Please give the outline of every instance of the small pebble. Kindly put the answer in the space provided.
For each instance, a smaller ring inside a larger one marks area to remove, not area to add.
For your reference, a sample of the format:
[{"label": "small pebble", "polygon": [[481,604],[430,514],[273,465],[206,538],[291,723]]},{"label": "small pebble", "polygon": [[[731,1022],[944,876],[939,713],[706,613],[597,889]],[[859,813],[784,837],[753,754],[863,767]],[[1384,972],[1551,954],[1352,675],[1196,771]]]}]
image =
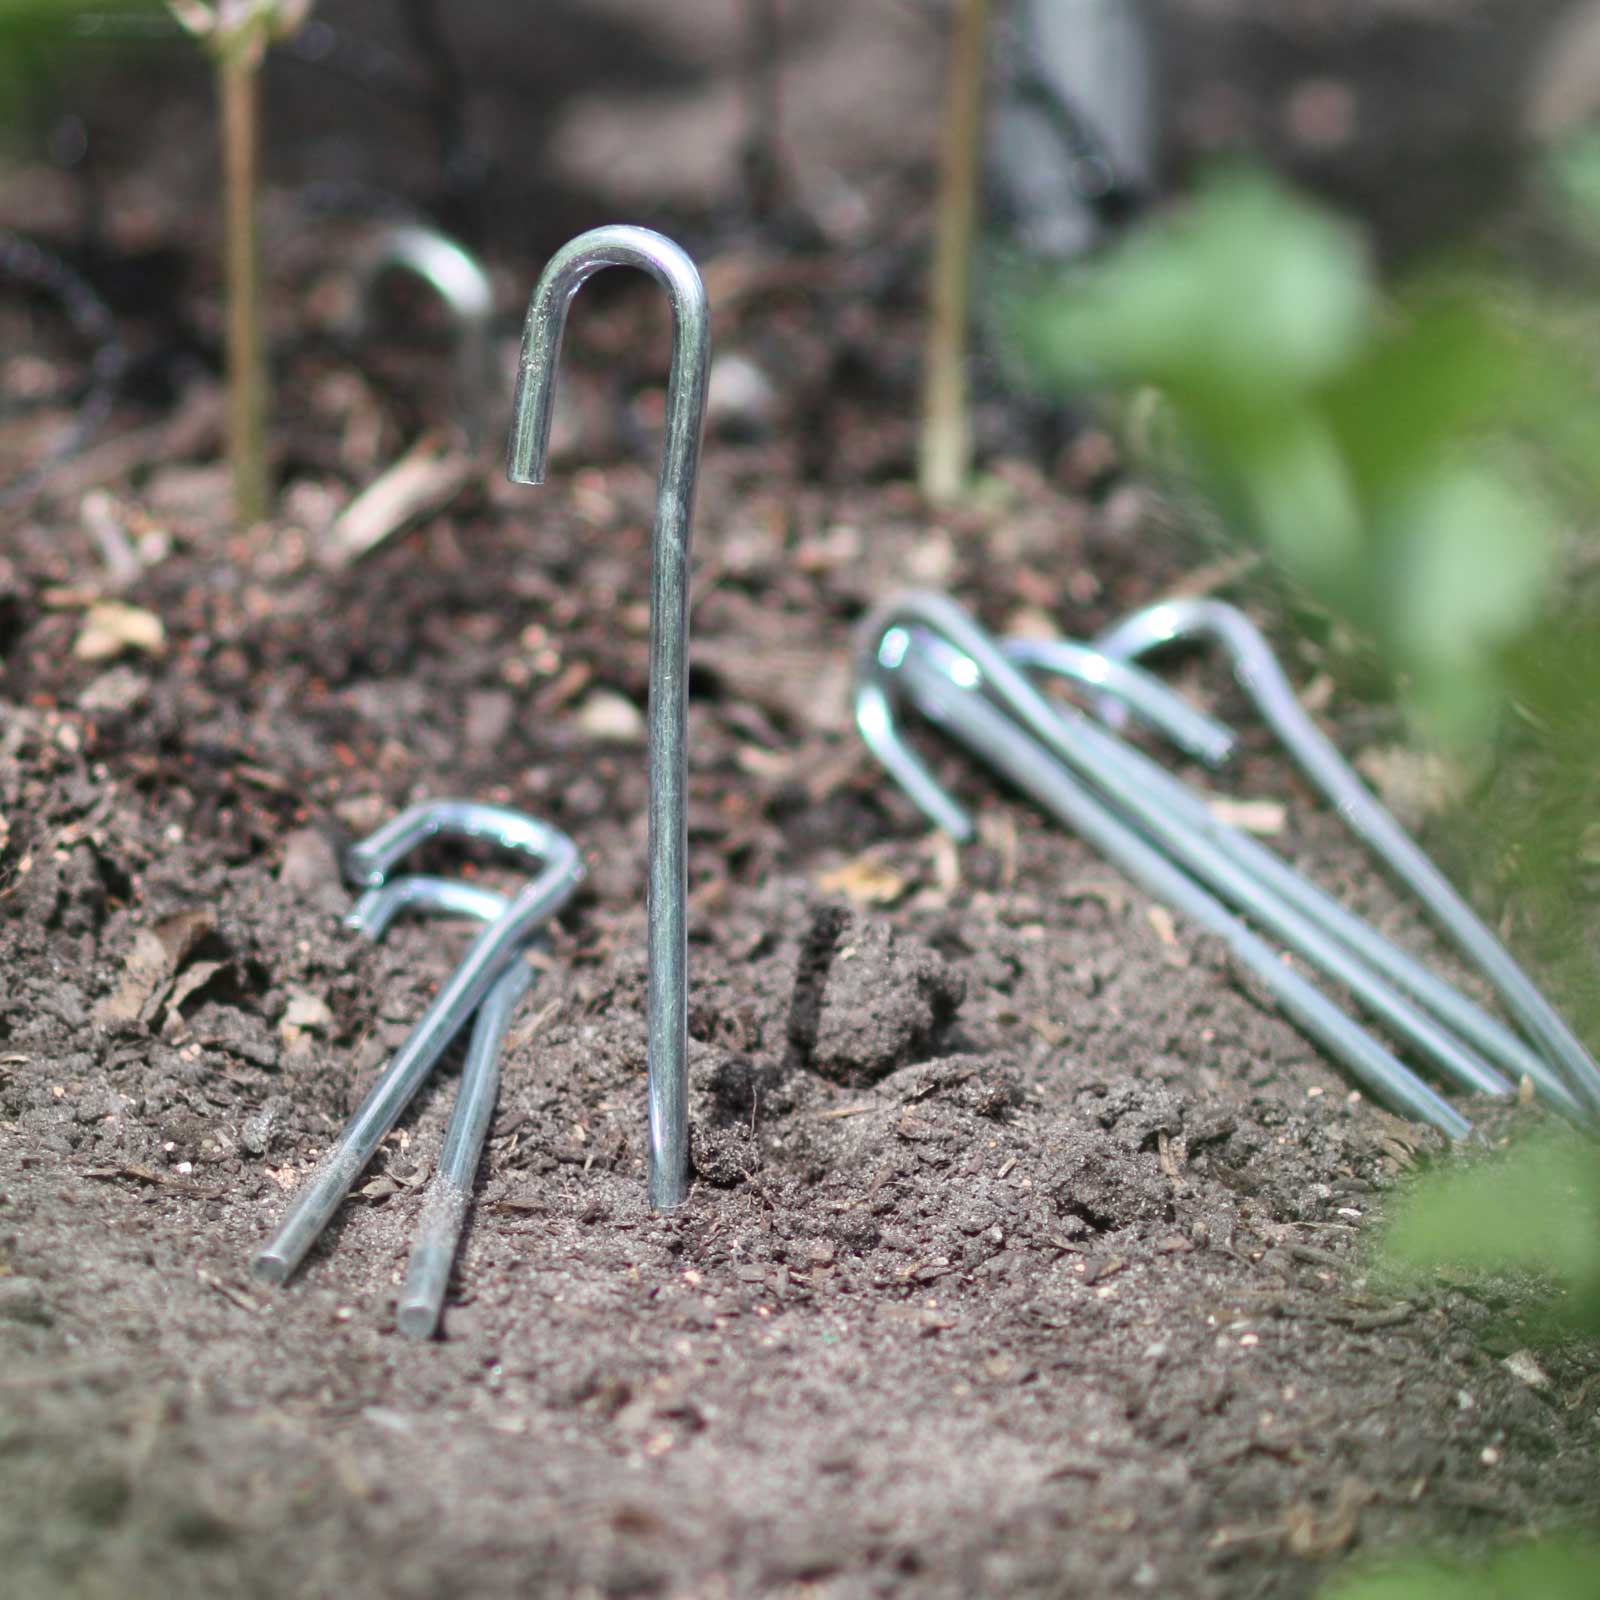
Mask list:
[{"label": "small pebble", "polygon": [[309,895],[327,883],[339,884],[340,876],[337,856],[331,843],[317,829],[303,828],[292,831],[286,838],[283,862],[279,873],[280,883],[298,893]]},{"label": "small pebble", "polygon": [[706,410],[707,428],[726,437],[752,439],[764,436],[776,421],[778,407],[778,392],[765,371],[748,357],[737,352],[715,357],[708,376]]},{"label": "small pebble", "polygon": [[465,697],[463,727],[465,742],[475,750],[491,750],[500,745],[510,729],[515,711],[515,702],[512,695],[502,689],[472,691]]},{"label": "small pebble", "polygon": [[130,712],[143,702],[150,690],[150,679],[128,665],[119,665],[93,679],[78,696],[78,708],[88,715],[112,715]]},{"label": "small pebble", "polygon": [[275,1117],[269,1112],[261,1112],[245,1119],[240,1129],[239,1138],[242,1148],[250,1154],[260,1156],[270,1148]]},{"label": "small pebble", "polygon": [[39,1284],[32,1279],[15,1276],[0,1277],[0,1322],[29,1323],[48,1325],[52,1320]]},{"label": "small pebble", "polygon": [[632,702],[619,694],[603,689],[596,689],[590,693],[578,711],[576,719],[578,725],[587,737],[598,742],[636,744],[644,742],[646,731],[645,717]]}]

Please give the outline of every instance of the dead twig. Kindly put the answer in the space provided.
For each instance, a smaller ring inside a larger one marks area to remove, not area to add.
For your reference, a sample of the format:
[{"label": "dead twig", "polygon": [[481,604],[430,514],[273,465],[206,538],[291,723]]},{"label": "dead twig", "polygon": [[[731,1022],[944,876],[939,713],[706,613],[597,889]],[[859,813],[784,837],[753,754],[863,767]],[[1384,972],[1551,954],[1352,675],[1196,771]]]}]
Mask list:
[{"label": "dead twig", "polygon": [[425,435],[396,463],[382,474],[346,507],[334,523],[320,557],[325,565],[334,569],[345,568],[372,551],[397,532],[425,516],[438,512],[461,491],[475,468],[471,458],[452,450],[435,436]]}]

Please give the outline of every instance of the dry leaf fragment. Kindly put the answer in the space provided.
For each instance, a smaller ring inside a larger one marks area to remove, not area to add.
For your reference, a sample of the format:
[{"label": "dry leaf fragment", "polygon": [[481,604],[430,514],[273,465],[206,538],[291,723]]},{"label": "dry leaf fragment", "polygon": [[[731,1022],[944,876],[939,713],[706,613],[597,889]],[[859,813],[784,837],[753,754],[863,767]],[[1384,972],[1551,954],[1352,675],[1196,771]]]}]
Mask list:
[{"label": "dry leaf fragment", "polygon": [[334,1017],[330,1007],[321,996],[302,989],[295,989],[290,992],[283,1021],[292,1026],[316,1030],[326,1029],[332,1025]]},{"label": "dry leaf fragment", "polygon": [[288,1002],[277,1031],[285,1042],[293,1046],[307,1033],[325,1032],[331,1029],[335,1020],[332,1010],[321,996],[303,989],[291,989]]},{"label": "dry leaf fragment", "polygon": [[96,1007],[94,1017],[104,1027],[135,1021],[148,1003],[165,986],[169,972],[169,956],[159,937],[151,929],[139,929],[135,936],[133,948],[126,962],[122,981],[117,991]]},{"label": "dry leaf fragment", "polygon": [[902,897],[909,886],[906,879],[883,864],[863,856],[816,878],[817,889],[824,894],[841,894],[855,904],[866,906],[888,906]]},{"label": "dry leaf fragment", "polygon": [[1464,767],[1435,752],[1420,752],[1396,745],[1370,747],[1357,756],[1355,767],[1375,788],[1381,800],[1405,827],[1418,827],[1431,816],[1446,810],[1463,800],[1471,778]]},{"label": "dry leaf fragment", "polygon": [[1286,807],[1280,802],[1268,799],[1237,799],[1229,797],[1213,797],[1208,802],[1208,810],[1217,821],[1255,835],[1268,836],[1282,833],[1286,825],[1287,815]]},{"label": "dry leaf fragment", "polygon": [[1070,1029],[1041,1011],[1029,1015],[1026,1020],[1030,1028],[1051,1048],[1058,1048],[1070,1035]]},{"label": "dry leaf fragment", "polygon": [[169,955],[174,970],[190,956],[196,948],[217,927],[217,912],[213,906],[202,906],[165,917],[154,925],[154,932]]},{"label": "dry leaf fragment", "polygon": [[1326,1515],[1320,1516],[1308,1502],[1299,1502],[1289,1507],[1283,1515],[1282,1529],[1284,1541],[1290,1551],[1299,1556],[1316,1559],[1326,1558],[1342,1550],[1353,1541],[1359,1529],[1361,1509],[1375,1498],[1373,1490],[1358,1478],[1348,1475],[1342,1482]]},{"label": "dry leaf fragment", "polygon": [[118,601],[99,601],[89,606],[72,651],[79,660],[91,662],[110,660],[128,650],[134,650],[153,655],[163,654],[166,642],[164,627],[160,618],[150,611]]},{"label": "dry leaf fragment", "polygon": [[1505,1358],[1502,1363],[1519,1381],[1531,1388],[1541,1390],[1549,1388],[1551,1380],[1530,1349],[1521,1348]]},{"label": "dry leaf fragment", "polygon": [[741,744],[736,748],[735,758],[741,770],[769,782],[782,782],[792,777],[795,765],[794,758],[787,753],[772,751],[753,745]]},{"label": "dry leaf fragment", "polygon": [[324,563],[337,569],[350,565],[404,527],[440,510],[454,498],[470,478],[474,465],[469,457],[444,447],[436,437],[424,436],[400,459],[351,502],[332,525],[323,554]]},{"label": "dry leaf fragment", "polygon": [[955,841],[941,830],[927,836],[927,849],[932,861],[935,882],[941,895],[947,900],[961,885],[961,867],[959,851]]},{"label": "dry leaf fragment", "polygon": [[176,980],[166,1001],[169,1021],[180,1013],[184,1002],[206,986],[227,965],[226,961],[196,961]]},{"label": "dry leaf fragment", "polygon": [[95,488],[85,493],[80,503],[80,521],[97,545],[111,585],[118,590],[125,589],[140,576],[143,565],[129,540],[125,508],[104,488]]},{"label": "dry leaf fragment", "polygon": [[1113,881],[1089,880],[1067,886],[1063,896],[1069,904],[1092,900],[1102,905],[1112,918],[1120,917],[1127,904],[1127,893],[1121,885]]},{"label": "dry leaf fragment", "polygon": [[179,968],[216,925],[215,909],[205,907],[168,916],[153,927],[137,930],[118,990],[95,1007],[95,1021],[104,1026],[115,1026],[153,1015],[157,1003],[166,995]]},{"label": "dry leaf fragment", "polygon": [[1327,672],[1318,672],[1301,690],[1299,696],[1302,707],[1308,714],[1319,715],[1326,711],[1332,702],[1336,687],[1333,679]]}]

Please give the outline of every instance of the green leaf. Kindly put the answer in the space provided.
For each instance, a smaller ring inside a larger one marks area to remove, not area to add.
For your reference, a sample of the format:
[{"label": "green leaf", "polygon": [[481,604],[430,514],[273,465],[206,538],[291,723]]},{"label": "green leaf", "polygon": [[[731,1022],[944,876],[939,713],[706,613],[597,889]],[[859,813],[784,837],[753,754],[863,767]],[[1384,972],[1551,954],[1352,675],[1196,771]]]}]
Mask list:
[{"label": "green leaf", "polygon": [[0,0],[0,139],[10,135],[23,118],[26,108],[51,92],[62,50],[77,45],[116,43],[117,36],[110,26],[120,18],[147,17],[159,8],[159,0],[120,0],[109,6],[102,0]]},{"label": "green leaf", "polygon": [[1554,1538],[1522,1544],[1503,1551],[1481,1567],[1467,1569],[1423,1558],[1341,1577],[1322,1591],[1322,1600],[1593,1600],[1600,1563],[1600,1547],[1578,1539]]},{"label": "green leaf", "polygon": [[1476,1276],[1532,1271],[1547,1276],[1567,1298],[1565,1319],[1600,1328],[1600,1160],[1593,1147],[1568,1137],[1531,1141],[1502,1158],[1482,1166],[1441,1171],[1419,1181],[1404,1199],[1386,1230],[1380,1246],[1380,1268],[1403,1280],[1428,1279],[1441,1268]]},{"label": "green leaf", "polygon": [[1348,602],[1351,574],[1360,570],[1366,551],[1360,506],[1336,440],[1320,416],[1306,408],[1286,407],[1275,415],[1258,419],[1252,431],[1236,433],[1231,443],[1232,469],[1244,490],[1250,523],[1295,578],[1318,592]]},{"label": "green leaf", "polygon": [[1324,404],[1349,460],[1351,473],[1369,503],[1392,491],[1398,482],[1429,468],[1437,456],[1458,446],[1465,430],[1479,430],[1505,418],[1509,405],[1528,388],[1529,350],[1481,295],[1456,288],[1416,300],[1403,311],[1396,331],[1367,347],[1324,393]]},{"label": "green leaf", "polygon": [[1156,388],[1167,400],[1185,449],[1162,463],[1199,486],[1228,526],[1272,551],[1282,568],[1315,598],[1375,638],[1430,733],[1458,744],[1485,737],[1506,704],[1509,660],[1535,626],[1548,589],[1555,515],[1509,474],[1549,484],[1566,497],[1600,497],[1600,414],[1581,341],[1568,338],[1533,294],[1461,268],[1433,279],[1399,305],[1381,308],[1364,253],[1347,227],[1267,179],[1235,174],[1210,182],[1180,214],[1142,230],[1102,262],[1020,299],[1024,338],[1038,369],[1058,386],[1095,381]]},{"label": "green leaf", "polygon": [[1342,367],[1367,338],[1375,304],[1365,253],[1355,232],[1266,179],[1236,174],[1211,182],[1182,214],[1137,235],[1102,264],[1049,292],[1026,309],[1027,333],[1043,372],[1069,384],[1093,373],[1103,378],[1153,382],[1180,390],[1198,406],[1220,397],[1245,397],[1254,404],[1322,382]]},{"label": "green leaf", "polygon": [[1459,743],[1483,737],[1503,698],[1502,655],[1514,639],[1536,621],[1547,589],[1553,534],[1535,496],[1517,489],[1489,467],[1453,460],[1422,474],[1393,497],[1376,529],[1379,628],[1398,664],[1413,675],[1417,706],[1436,734]]},{"label": "green leaf", "polygon": [[1546,159],[1546,177],[1570,226],[1581,233],[1600,234],[1600,132],[1591,127],[1584,129],[1557,146]]}]

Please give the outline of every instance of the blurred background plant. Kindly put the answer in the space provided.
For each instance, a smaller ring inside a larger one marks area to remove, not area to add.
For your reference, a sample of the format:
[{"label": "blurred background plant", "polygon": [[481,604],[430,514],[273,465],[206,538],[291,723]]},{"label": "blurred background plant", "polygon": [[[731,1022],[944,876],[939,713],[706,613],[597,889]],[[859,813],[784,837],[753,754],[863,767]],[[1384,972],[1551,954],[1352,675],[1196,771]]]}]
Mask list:
[{"label": "blurred background plant", "polygon": [[81,159],[87,139],[85,123],[73,103],[93,81],[91,61],[94,45],[110,45],[113,51],[135,40],[162,34],[172,25],[162,0],[118,0],[110,12],[102,0],[0,0],[0,152],[10,159],[27,160],[30,145],[40,145],[54,164],[71,168]]},{"label": "blurred background plant", "polygon": [[1395,1206],[1379,1242],[1374,1261],[1376,1276],[1399,1294],[1458,1283],[1479,1284],[1512,1275],[1534,1274],[1544,1291],[1535,1312],[1523,1315],[1508,1335],[1520,1343],[1548,1343],[1576,1333],[1600,1333],[1600,1166],[1592,1144],[1574,1133],[1521,1140],[1509,1150],[1422,1176]]},{"label": "blurred background plant", "polygon": [[269,494],[266,442],[267,370],[263,349],[259,243],[257,234],[260,134],[260,71],[268,46],[293,34],[305,23],[315,0],[167,0],[174,17],[210,52],[216,68],[224,177],[227,386],[227,443],[237,521],[254,522],[268,514]]},{"label": "blurred background plant", "polygon": [[1600,1020],[1586,945],[1578,943],[1573,885],[1593,856],[1600,775],[1590,731],[1600,688],[1600,645],[1585,584],[1594,564],[1600,495],[1600,398],[1586,365],[1600,338],[1591,302],[1480,259],[1433,269],[1394,291],[1383,287],[1358,230],[1274,179],[1233,168],[1211,175],[1184,206],[1090,263],[1044,276],[1019,297],[1017,346],[1028,352],[1034,381],[1050,392],[1118,391],[1131,452],[1171,484],[1180,517],[1216,541],[1255,545],[1312,635],[1342,631],[1368,641],[1417,732],[1478,782],[1459,837],[1490,849],[1476,864],[1516,892],[1546,946],[1570,959],[1565,976],[1591,1039]]},{"label": "blurred background plant", "polygon": [[[1591,732],[1600,679],[1592,574],[1600,498],[1600,398],[1591,375],[1597,332],[1592,304],[1520,269],[1461,262],[1390,291],[1381,285],[1360,232],[1274,179],[1237,168],[1213,175],[1183,207],[1089,264],[1048,274],[1020,299],[1018,342],[1047,392],[1116,391],[1131,450],[1167,482],[1180,517],[1214,540],[1255,545],[1292,610],[1324,636],[1338,624],[1370,641],[1417,733],[1478,775],[1476,833],[1489,838],[1547,945],[1569,943],[1568,982],[1595,1037],[1591,941],[1576,937],[1582,897],[1572,892],[1593,852],[1600,772]],[[1517,1326],[1521,1344],[1600,1333],[1600,1167],[1591,1144],[1570,1133],[1423,1177],[1395,1211],[1376,1256],[1376,1274],[1398,1293],[1535,1273],[1548,1290],[1540,1313]],[[1555,1538],[1520,1545],[1469,1571],[1429,1558],[1345,1576],[1328,1592],[1336,1600],[1592,1595],[1597,1554],[1591,1545]],[[1600,148],[1588,137],[1551,158],[1553,188],[1573,235],[1600,234]]]},{"label": "blurred background plant", "polygon": [[1372,636],[1404,685],[1408,701],[1430,734],[1462,747],[1487,736],[1515,683],[1509,652],[1544,612],[1560,515],[1545,467],[1582,473],[1584,489],[1600,490],[1583,445],[1594,442],[1600,403],[1569,358],[1509,285],[1465,269],[1390,299],[1382,295],[1357,231],[1263,176],[1233,172],[1214,178],[1176,216],[1133,237],[1120,250],[1038,293],[1027,308],[1027,344],[1045,381],[1061,386],[1110,381],[1160,395],[1158,426],[1146,396],[1142,441],[1168,470],[1181,464],[1230,530],[1263,546],[1307,597]]},{"label": "blurred background plant", "polygon": [[1595,1573],[1600,1562],[1600,1548],[1580,1540],[1553,1538],[1506,1550],[1490,1560],[1471,1568],[1425,1559],[1349,1576],[1324,1591],[1323,1600],[1530,1600],[1590,1600],[1595,1591]]},{"label": "blurred background plant", "polygon": [[[251,522],[267,514],[269,500],[266,443],[268,383],[262,332],[262,299],[257,214],[260,183],[260,73],[269,46],[294,36],[309,16],[314,0],[120,0],[112,8],[92,0],[0,0],[0,128],[14,137],[29,127],[33,105],[50,106],[57,70],[83,77],[84,47],[100,41],[116,53],[141,40],[160,42],[175,25],[202,44],[215,65],[222,164],[227,395],[227,447],[237,519]],[[51,146],[87,139],[81,118],[70,117],[50,135]],[[82,152],[62,148],[55,152],[65,165],[73,165]],[[112,56],[125,68],[127,56]]]}]

